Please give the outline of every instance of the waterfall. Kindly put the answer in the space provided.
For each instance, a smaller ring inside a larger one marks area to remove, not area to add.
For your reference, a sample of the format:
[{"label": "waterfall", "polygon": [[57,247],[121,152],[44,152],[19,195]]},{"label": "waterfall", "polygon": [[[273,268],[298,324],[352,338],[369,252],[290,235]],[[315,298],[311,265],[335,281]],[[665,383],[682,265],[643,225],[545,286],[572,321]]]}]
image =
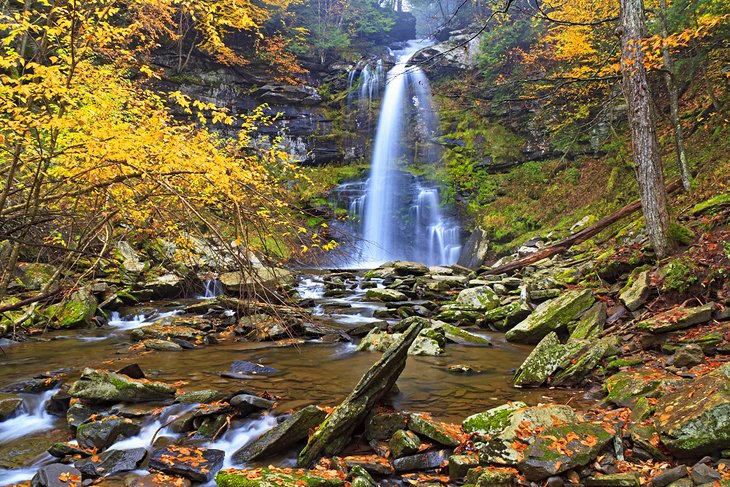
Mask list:
[{"label": "waterfall", "polygon": [[[431,141],[437,133],[438,123],[432,104],[430,87],[425,73],[419,68],[407,64],[413,54],[428,44],[422,41],[411,41],[401,50],[395,52],[397,64],[388,72],[375,137],[370,176],[365,189],[362,217],[362,232],[363,244],[355,266],[370,267],[391,260],[415,260],[429,264],[450,264],[456,262],[460,250],[458,226],[442,215],[438,189],[422,187],[397,168],[410,156],[426,162],[434,162],[434,149],[428,149],[426,154],[418,154],[415,146],[433,147]],[[403,222],[406,209],[416,209],[411,222]],[[414,144],[407,144],[409,133],[415,133]],[[411,121],[415,126],[406,128],[407,121]]]}]

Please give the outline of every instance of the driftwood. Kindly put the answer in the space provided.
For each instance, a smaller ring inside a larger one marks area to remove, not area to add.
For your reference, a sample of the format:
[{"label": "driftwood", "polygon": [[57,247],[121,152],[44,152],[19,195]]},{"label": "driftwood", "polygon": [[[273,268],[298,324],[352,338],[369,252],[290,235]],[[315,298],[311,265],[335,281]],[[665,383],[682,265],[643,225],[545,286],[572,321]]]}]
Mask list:
[{"label": "driftwood", "polygon": [[63,290],[57,287],[56,289],[38,294],[34,296],[24,299],[13,304],[7,304],[0,307],[0,313],[17,310],[22,308],[26,306],[60,294]]},{"label": "driftwood", "polygon": [[[571,247],[581,243],[596,235],[614,223],[642,208],[640,200],[636,200],[613,213],[605,217],[594,224],[554,244],[548,246],[528,256],[491,269],[486,270],[482,275],[494,275],[512,272],[549,257],[562,253]],[[668,194],[675,192],[682,187],[681,181],[675,180],[667,186],[666,190]]]}]

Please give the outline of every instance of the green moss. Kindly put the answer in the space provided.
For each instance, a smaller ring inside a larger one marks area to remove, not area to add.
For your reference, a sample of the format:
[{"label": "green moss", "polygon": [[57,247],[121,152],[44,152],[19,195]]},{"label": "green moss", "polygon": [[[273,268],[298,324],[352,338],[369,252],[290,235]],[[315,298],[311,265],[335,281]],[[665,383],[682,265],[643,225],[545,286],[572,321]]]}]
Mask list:
[{"label": "green moss", "polygon": [[505,404],[495,408],[470,416],[463,421],[462,426],[463,430],[468,433],[477,433],[482,436],[491,436],[500,433],[509,424],[509,420],[512,414],[516,410],[528,407],[525,403],[518,401],[509,404]]},{"label": "green moss", "polygon": [[679,245],[686,246],[692,243],[696,235],[688,228],[684,226],[680,225],[676,223],[671,223],[669,230],[669,236],[670,240]]},{"label": "green moss", "polygon": [[664,278],[663,290],[673,290],[682,293],[691,287],[698,279],[698,268],[694,261],[689,257],[684,256],[674,259],[662,269],[665,279]]},{"label": "green moss", "polygon": [[730,192],[724,193],[711,198],[694,206],[690,212],[695,215],[707,212],[712,213],[721,208],[730,205]]}]

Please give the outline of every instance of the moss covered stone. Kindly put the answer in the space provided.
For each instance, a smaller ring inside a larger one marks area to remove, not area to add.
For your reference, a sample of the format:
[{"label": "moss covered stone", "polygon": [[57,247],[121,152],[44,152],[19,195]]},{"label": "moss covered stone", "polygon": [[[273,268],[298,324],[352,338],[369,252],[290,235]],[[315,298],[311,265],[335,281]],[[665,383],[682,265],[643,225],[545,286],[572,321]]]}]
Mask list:
[{"label": "moss covered stone", "polygon": [[436,323],[433,328],[439,328],[444,331],[445,336],[449,341],[460,344],[479,345],[491,346],[492,342],[488,338],[480,336],[455,326],[445,323]]},{"label": "moss covered stone", "polygon": [[626,285],[620,292],[620,299],[630,311],[635,311],[645,303],[650,293],[650,272],[640,268],[633,271]]},{"label": "moss covered stone", "polygon": [[532,310],[524,300],[519,300],[483,313],[482,323],[499,331],[506,331],[528,317]]},{"label": "moss covered stone", "polygon": [[654,423],[664,445],[677,456],[688,457],[697,457],[727,448],[730,444],[730,364],[726,364],[715,371],[691,382],[687,386],[660,398],[656,408]]},{"label": "moss covered stone", "polygon": [[390,439],[389,444],[390,450],[393,458],[398,458],[416,453],[418,450],[421,443],[417,435],[410,431],[402,430],[397,430]]},{"label": "moss covered stone", "polygon": [[678,330],[690,327],[710,320],[714,309],[714,303],[709,303],[702,306],[690,308],[678,307],[662,313],[656,314],[649,319],[636,324],[637,328],[648,331],[652,333],[664,333]]},{"label": "moss covered stone", "polygon": [[555,332],[551,332],[543,338],[517,370],[514,377],[514,386],[519,387],[538,386],[542,385],[557,368],[566,352],[565,346],[561,344]]},{"label": "moss covered stone", "polygon": [[607,309],[605,304],[599,301],[597,302],[581,316],[574,327],[572,327],[570,338],[574,340],[579,339],[589,339],[597,335],[602,331],[607,319]]},{"label": "moss covered stone", "polygon": [[706,213],[711,213],[721,208],[726,206],[730,206],[730,193],[725,193],[713,197],[698,204],[693,207],[690,212],[695,215]]},{"label": "moss covered stone", "polygon": [[445,424],[433,420],[424,415],[415,413],[410,416],[408,428],[412,431],[422,436],[426,437],[443,445],[450,446],[457,446],[461,443],[452,429],[447,428]]},{"label": "moss covered stone", "polygon": [[[539,435],[526,451],[524,459],[516,466],[530,481],[539,481],[577,467],[586,465],[597,457],[599,453],[614,437],[615,431],[600,424],[588,423],[575,423],[548,427]],[[555,445],[563,445],[556,449]]]},{"label": "moss covered stone", "polygon": [[462,424],[462,429],[467,433],[475,433],[481,436],[490,436],[498,434],[503,431],[508,424],[511,414],[516,411],[523,408],[527,408],[527,404],[519,401],[516,401],[511,403],[505,404],[471,416],[465,419]]},{"label": "moss covered stone", "polygon": [[68,392],[70,396],[94,403],[125,402],[134,403],[152,401],[160,401],[174,398],[176,388],[163,383],[144,380],[134,380],[120,374],[106,371],[87,368],[83,372],[79,380],[73,383]]},{"label": "moss covered stone", "polygon": [[490,286],[477,286],[479,287],[468,288],[461,291],[457,297],[456,303],[465,307],[475,310],[480,310],[485,311],[492,310],[499,307],[501,299],[495,291]]},{"label": "moss covered stone", "polygon": [[68,300],[47,307],[40,311],[40,315],[45,319],[47,319],[50,327],[56,329],[63,329],[83,327],[92,325],[97,306],[96,298],[86,289],[82,289],[72,294]]},{"label": "moss covered stone", "polygon": [[594,300],[593,294],[589,289],[580,291],[570,291],[555,299],[540,304],[533,313],[520,323],[506,333],[505,337],[510,341],[529,343],[537,343],[549,333],[565,327],[593,304]]},{"label": "moss covered stone", "polygon": [[562,362],[559,366],[560,369],[554,376],[551,384],[558,386],[572,386],[577,385],[583,381],[594,369],[603,357],[614,355],[617,353],[620,343],[618,337],[612,336],[608,336],[590,344],[588,347],[580,347],[578,352],[572,355],[568,354],[562,358]]},{"label": "moss covered stone", "polygon": [[651,395],[655,396],[658,389],[663,386],[666,377],[664,374],[652,371],[625,371],[613,375],[607,378],[604,383],[604,389],[608,394],[604,401],[623,407],[633,407],[638,399]]}]

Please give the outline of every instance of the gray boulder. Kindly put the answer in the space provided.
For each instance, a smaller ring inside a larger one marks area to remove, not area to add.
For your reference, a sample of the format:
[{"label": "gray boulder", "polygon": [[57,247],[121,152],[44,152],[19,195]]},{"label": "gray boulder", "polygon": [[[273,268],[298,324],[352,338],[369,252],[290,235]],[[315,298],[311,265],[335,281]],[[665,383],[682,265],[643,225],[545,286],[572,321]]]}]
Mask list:
[{"label": "gray boulder", "polygon": [[540,304],[530,316],[507,332],[505,336],[507,340],[511,341],[529,343],[537,343],[549,333],[565,327],[593,304],[594,300],[593,293],[589,290],[568,291],[559,297]]},{"label": "gray boulder", "polygon": [[687,386],[660,398],[657,404],[654,423],[663,444],[675,455],[681,457],[697,457],[726,449],[730,446],[730,364],[726,364],[713,372],[694,380]]},{"label": "gray boulder", "polygon": [[233,454],[233,459],[239,463],[243,463],[260,458],[264,458],[273,454],[285,451],[298,442],[307,438],[308,431],[321,423],[326,416],[326,412],[316,406],[310,405],[295,413],[284,421],[240,449]]},{"label": "gray boulder", "polygon": [[176,388],[163,383],[144,380],[134,380],[122,375],[111,372],[85,368],[79,380],[73,383],[68,392],[68,395],[93,403],[127,402],[132,403],[152,401],[162,401],[174,398]]}]

